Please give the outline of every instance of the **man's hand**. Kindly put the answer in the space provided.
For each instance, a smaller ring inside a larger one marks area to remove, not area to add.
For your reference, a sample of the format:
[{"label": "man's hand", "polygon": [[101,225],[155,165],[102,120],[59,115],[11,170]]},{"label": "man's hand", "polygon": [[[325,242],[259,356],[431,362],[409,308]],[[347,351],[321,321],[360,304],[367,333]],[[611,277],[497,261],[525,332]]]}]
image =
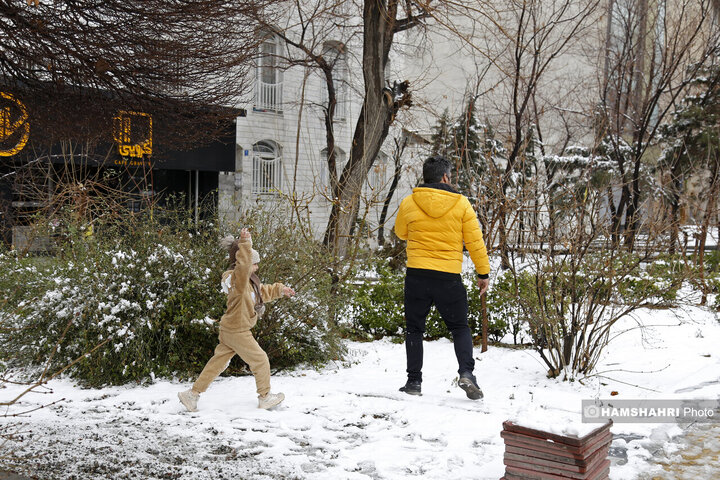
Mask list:
[{"label": "man's hand", "polygon": [[291,288],[289,287],[284,287],[283,291],[283,295],[287,297],[290,297],[294,296],[296,292]]},{"label": "man's hand", "polygon": [[243,228],[240,233],[240,237],[241,241],[251,241],[251,235],[248,229],[247,228]]},{"label": "man's hand", "polygon": [[477,284],[480,291],[480,296],[482,296],[487,290],[489,286],[489,278],[478,278],[477,280]]}]

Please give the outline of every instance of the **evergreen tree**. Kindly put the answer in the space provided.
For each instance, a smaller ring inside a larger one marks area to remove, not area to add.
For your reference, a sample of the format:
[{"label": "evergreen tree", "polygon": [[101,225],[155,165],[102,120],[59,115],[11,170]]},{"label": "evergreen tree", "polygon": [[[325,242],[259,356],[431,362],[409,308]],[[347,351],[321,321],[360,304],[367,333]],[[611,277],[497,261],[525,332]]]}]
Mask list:
[{"label": "evergreen tree", "polygon": [[482,176],[486,169],[484,161],[482,144],[479,132],[483,131],[483,126],[477,122],[475,111],[475,98],[471,98],[453,126],[451,134],[454,145],[454,151],[451,159],[456,165],[454,183],[458,186],[459,190],[470,198],[471,202],[478,198]]},{"label": "evergreen tree", "polygon": [[696,221],[701,223],[696,262],[700,269],[700,279],[704,286],[702,304],[705,302],[707,290],[704,285],[704,249],[710,221],[717,208],[717,198],[720,191],[720,132],[718,128],[720,124],[720,65],[711,65],[700,70],[693,80],[693,92],[684,98],[680,107],[676,110],[670,123],[662,127],[662,140],[666,147],[659,160],[658,167],[667,179],[664,191],[664,198],[668,206],[671,237],[671,252],[675,251],[679,243],[678,235],[680,224],[683,220],[680,214],[682,197],[686,196],[686,182],[691,175],[703,173],[710,177],[703,196],[706,201],[701,214],[699,208],[694,210],[698,211]]},{"label": "evergreen tree", "polygon": [[441,155],[448,158],[451,157],[454,151],[454,143],[451,137],[450,126],[450,117],[447,109],[446,109],[438,120],[438,123],[435,128],[435,132],[431,138],[432,142],[431,155]]}]

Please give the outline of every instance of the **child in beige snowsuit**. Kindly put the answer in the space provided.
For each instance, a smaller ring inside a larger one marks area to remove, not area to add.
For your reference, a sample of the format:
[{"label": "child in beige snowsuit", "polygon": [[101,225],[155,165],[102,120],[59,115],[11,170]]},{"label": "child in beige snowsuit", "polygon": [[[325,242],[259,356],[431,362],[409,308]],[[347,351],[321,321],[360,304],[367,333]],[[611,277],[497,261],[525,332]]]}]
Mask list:
[{"label": "child in beige snowsuit", "polygon": [[290,298],[295,292],[281,283],[263,285],[256,273],[260,259],[257,251],[253,249],[251,236],[247,229],[242,229],[239,240],[234,241],[229,248],[231,265],[229,270],[224,273],[222,279],[223,290],[227,293],[227,309],[220,321],[219,343],[215,350],[214,355],[208,362],[190,390],[178,394],[180,400],[189,411],[196,411],[199,394],[207,390],[212,381],[226,369],[235,353],[248,364],[255,378],[259,402],[257,407],[267,409],[275,406],[284,400],[284,393],[270,394],[270,367],[267,355],[258,344],[252,335],[251,330],[265,310],[265,303],[285,296]]}]

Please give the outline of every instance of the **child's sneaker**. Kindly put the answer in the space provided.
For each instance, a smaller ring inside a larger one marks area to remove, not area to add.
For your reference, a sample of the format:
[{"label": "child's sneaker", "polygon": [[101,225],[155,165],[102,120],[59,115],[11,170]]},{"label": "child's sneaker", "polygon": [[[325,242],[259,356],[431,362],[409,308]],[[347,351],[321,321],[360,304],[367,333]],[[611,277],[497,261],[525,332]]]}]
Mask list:
[{"label": "child's sneaker", "polygon": [[483,398],[483,393],[477,383],[475,376],[470,373],[464,373],[459,376],[458,384],[465,392],[468,398],[473,400],[477,400]]},{"label": "child's sneaker", "polygon": [[258,396],[258,408],[265,409],[269,409],[276,406],[282,402],[285,397],[283,393],[279,393],[275,394],[271,393],[266,394],[268,395],[262,396]]},{"label": "child's sneaker", "polygon": [[178,393],[178,397],[181,403],[185,406],[188,411],[193,412],[197,412],[197,403],[199,399],[199,394],[195,392],[191,389]]}]

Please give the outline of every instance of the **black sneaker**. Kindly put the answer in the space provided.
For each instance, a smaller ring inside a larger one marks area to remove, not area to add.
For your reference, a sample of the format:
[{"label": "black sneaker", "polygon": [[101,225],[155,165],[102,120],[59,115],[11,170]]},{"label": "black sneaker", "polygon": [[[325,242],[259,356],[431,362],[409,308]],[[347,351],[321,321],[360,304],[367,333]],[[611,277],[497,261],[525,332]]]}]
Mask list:
[{"label": "black sneaker", "polygon": [[460,375],[458,382],[459,387],[463,389],[469,399],[476,400],[483,398],[483,393],[477,383],[475,376],[470,373],[464,373]]},{"label": "black sneaker", "polygon": [[421,395],[421,381],[414,381],[408,380],[405,385],[398,390],[405,393],[411,395]]}]

